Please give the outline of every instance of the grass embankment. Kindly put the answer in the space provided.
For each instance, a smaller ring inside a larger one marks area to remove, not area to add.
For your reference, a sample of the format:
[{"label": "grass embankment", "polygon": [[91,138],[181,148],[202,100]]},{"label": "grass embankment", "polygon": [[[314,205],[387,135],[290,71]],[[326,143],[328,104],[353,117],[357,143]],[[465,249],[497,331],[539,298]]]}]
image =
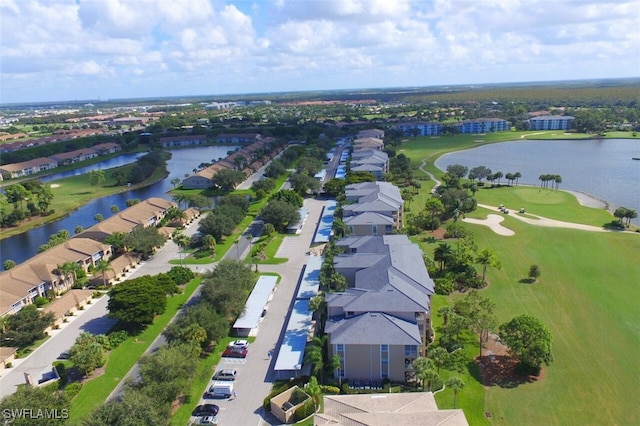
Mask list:
[{"label": "grass embankment", "polygon": [[105,373],[101,376],[87,382],[82,388],[79,394],[72,400],[70,410],[70,424],[79,424],[97,407],[102,404],[119,383],[123,380],[126,375],[144,353],[154,340],[162,331],[200,284],[201,279],[194,279],[185,286],[185,291],[181,294],[167,298],[167,307],[164,313],[155,318],[154,322],[137,335],[130,337],[117,348],[110,352],[105,368]]},{"label": "grass embankment", "polygon": [[[111,176],[116,170],[128,174],[135,164],[130,164],[121,167],[105,170],[105,182],[97,186],[92,185],[84,174],[50,182],[53,199],[50,208],[54,210],[53,214],[46,216],[36,216],[22,222],[18,227],[4,228],[0,234],[0,239],[7,238],[58,220],[73,211],[95,199],[118,193],[148,186],[163,179],[166,175],[164,168],[157,169],[154,174],[142,182],[131,186],[118,186],[115,180]],[[67,229],[72,235],[73,229]],[[104,212],[105,215],[110,212]]]},{"label": "grass embankment", "polygon": [[[640,264],[636,261],[640,249],[640,238],[634,234],[592,232],[530,225],[506,215],[503,225],[515,231],[515,236],[501,237],[485,226],[466,225],[473,231],[478,247],[491,247],[502,262],[502,270],[489,269],[486,276],[491,285],[481,293],[494,301],[500,324],[517,315],[528,313],[540,318],[550,329],[554,338],[553,349],[555,361],[538,381],[507,387],[497,385],[484,388],[471,372],[465,372],[466,386],[458,396],[458,407],[463,408],[471,424],[487,423],[482,414],[489,411],[495,424],[638,424],[640,417],[633,396],[640,387],[640,376],[632,372],[640,371],[640,360],[635,356],[640,348],[640,331],[637,326],[637,302],[640,298]],[[568,194],[561,191],[540,191],[533,187],[504,188],[479,191],[476,195],[480,204],[502,204],[526,208],[528,212],[555,219],[601,226],[613,219],[606,211],[581,206]],[[473,142],[453,136],[447,144],[441,139],[405,143],[402,147],[415,165],[420,163],[421,158],[429,157],[433,160],[450,145],[452,150],[475,146]],[[538,264],[543,272],[537,284],[522,283],[532,264]],[[440,408],[451,407],[452,395],[447,390],[437,395]],[[432,257],[436,243],[419,242],[425,252]],[[479,209],[469,216],[481,218],[491,212]],[[423,203],[416,198],[412,204],[414,212],[418,213]],[[424,184],[419,197],[425,199],[430,197]],[[450,296],[445,299],[452,304],[459,296]],[[441,305],[436,297],[433,312]],[[476,344],[470,354],[477,354]]]}]

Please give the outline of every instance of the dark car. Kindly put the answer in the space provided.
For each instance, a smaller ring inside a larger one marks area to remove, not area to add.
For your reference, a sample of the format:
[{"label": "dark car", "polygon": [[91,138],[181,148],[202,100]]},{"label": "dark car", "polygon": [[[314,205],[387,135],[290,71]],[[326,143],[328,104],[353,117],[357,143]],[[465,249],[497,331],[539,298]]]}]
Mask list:
[{"label": "dark car", "polygon": [[223,352],[222,356],[225,357],[244,358],[246,357],[248,353],[248,349],[246,348],[236,348],[229,347]]},{"label": "dark car", "polygon": [[215,416],[217,415],[219,411],[219,407],[217,405],[213,404],[204,404],[196,407],[194,411],[192,412],[192,416],[198,417],[207,416]]},{"label": "dark car", "polygon": [[70,357],[70,356],[69,352],[66,351],[59,354],[58,359],[69,359]]}]

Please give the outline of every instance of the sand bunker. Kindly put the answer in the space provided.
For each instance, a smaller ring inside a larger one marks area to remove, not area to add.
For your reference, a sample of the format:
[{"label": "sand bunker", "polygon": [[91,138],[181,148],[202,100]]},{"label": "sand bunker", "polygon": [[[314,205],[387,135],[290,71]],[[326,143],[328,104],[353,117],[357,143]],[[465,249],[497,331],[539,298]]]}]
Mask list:
[{"label": "sand bunker", "polygon": [[497,234],[504,236],[511,236],[516,235],[514,231],[499,224],[504,221],[504,217],[496,214],[489,214],[486,219],[482,219],[464,218],[463,221],[469,223],[482,225],[487,226]]},{"label": "sand bunker", "polygon": [[51,184],[50,187],[53,188],[57,188],[61,186],[58,184]]}]

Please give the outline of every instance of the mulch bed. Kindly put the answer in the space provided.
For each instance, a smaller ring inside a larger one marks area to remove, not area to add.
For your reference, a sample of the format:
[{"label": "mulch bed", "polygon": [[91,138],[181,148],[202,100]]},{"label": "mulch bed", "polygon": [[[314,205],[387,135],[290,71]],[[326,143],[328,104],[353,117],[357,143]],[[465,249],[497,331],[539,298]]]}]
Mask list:
[{"label": "mulch bed", "polygon": [[482,352],[483,354],[481,358],[476,357],[476,362],[480,363],[483,376],[483,386],[499,386],[505,388],[513,388],[525,383],[538,381],[544,378],[544,368],[541,372],[539,376],[527,376],[516,373],[517,360],[509,355],[507,346],[498,341],[497,336],[492,335],[489,340],[485,345]]}]

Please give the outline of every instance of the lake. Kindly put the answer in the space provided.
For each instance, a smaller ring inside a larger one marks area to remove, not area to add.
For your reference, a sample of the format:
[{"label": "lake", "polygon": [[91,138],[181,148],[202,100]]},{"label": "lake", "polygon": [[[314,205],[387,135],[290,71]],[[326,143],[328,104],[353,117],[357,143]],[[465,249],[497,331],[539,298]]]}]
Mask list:
[{"label": "lake", "polygon": [[[112,216],[111,206],[116,205],[121,210],[125,210],[127,199],[146,199],[151,197],[172,198],[166,193],[174,187],[170,182],[175,177],[183,179],[186,174],[191,174],[201,163],[216,161],[227,156],[228,151],[235,150],[237,146],[217,146],[212,146],[180,149],[171,151],[173,157],[166,163],[169,174],[165,179],[147,187],[128,191],[93,200],[67,216],[57,221],[0,241],[0,268],[7,258],[20,263],[36,254],[39,247],[48,242],[49,236],[63,229],[67,230],[73,235],[75,227],[79,225],[87,228],[97,223],[93,217],[98,213],[102,214],[105,219]],[[127,154],[122,160],[114,159],[92,165],[90,169],[105,169],[135,161],[135,155]],[[50,182],[65,176],[73,175],[73,171],[48,176],[46,180]]]},{"label": "lake", "polygon": [[[633,161],[632,157],[640,157],[640,141],[632,139],[593,139],[589,140],[521,140],[485,145],[470,149],[446,154],[438,159],[435,164],[441,170],[452,164],[462,164],[470,169],[479,166],[486,166],[494,172],[500,171],[504,174],[519,172],[523,175],[518,182],[523,184],[540,185],[538,177],[543,174],[553,174],[562,176],[561,188],[586,193],[608,203],[610,212],[621,206],[634,209],[640,213],[640,161]],[[640,226],[640,217],[631,222]]]}]

